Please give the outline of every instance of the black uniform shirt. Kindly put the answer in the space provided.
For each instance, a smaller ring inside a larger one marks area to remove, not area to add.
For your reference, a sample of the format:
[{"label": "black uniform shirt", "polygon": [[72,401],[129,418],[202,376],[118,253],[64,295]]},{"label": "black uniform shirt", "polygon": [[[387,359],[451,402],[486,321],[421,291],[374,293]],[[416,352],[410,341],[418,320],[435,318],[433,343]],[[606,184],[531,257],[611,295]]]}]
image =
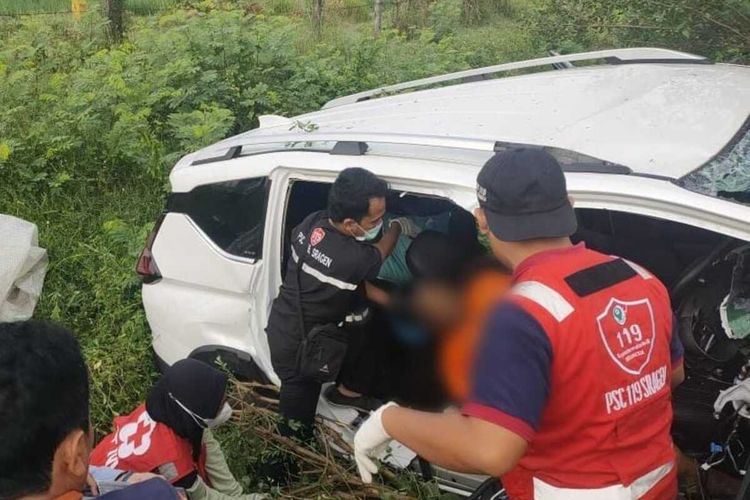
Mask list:
[{"label": "black uniform shirt", "polygon": [[307,217],[303,222],[292,230],[291,254],[279,294],[273,303],[267,329],[275,368],[282,350],[286,352],[285,359],[294,353],[301,337],[297,308],[297,281],[295,275],[301,259],[299,277],[306,332],[317,324],[344,321],[347,315],[352,312],[362,294],[361,286],[364,281],[375,279],[378,275],[382,260],[379,250],[371,244],[357,241],[353,237],[342,234],[330,224],[327,212],[315,212]]}]

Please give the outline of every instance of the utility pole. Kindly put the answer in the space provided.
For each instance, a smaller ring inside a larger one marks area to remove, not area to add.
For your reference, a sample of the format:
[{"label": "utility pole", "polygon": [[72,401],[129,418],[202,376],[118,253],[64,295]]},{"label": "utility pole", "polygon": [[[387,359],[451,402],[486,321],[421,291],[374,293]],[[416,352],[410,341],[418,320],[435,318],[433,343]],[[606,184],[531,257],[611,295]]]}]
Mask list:
[{"label": "utility pole", "polygon": [[124,30],[124,0],[102,0],[102,6],[104,15],[108,20],[107,31],[110,41],[115,42],[115,43],[121,41]]},{"label": "utility pole", "polygon": [[380,35],[382,27],[382,17],[384,4],[384,0],[374,0],[374,36],[376,39]]}]

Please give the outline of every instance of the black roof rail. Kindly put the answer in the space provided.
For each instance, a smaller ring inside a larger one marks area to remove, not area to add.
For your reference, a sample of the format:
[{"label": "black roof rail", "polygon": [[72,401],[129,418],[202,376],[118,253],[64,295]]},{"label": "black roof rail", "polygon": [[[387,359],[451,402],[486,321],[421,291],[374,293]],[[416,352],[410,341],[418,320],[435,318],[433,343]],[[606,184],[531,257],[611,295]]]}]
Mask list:
[{"label": "black roof rail", "polygon": [[593,173],[600,173],[624,175],[630,175],[634,173],[631,168],[623,165],[593,157],[582,153],[552,146],[532,145],[527,144],[497,141],[494,147],[494,152],[499,152],[516,148],[532,148],[541,149],[546,151],[558,160],[564,172]]}]

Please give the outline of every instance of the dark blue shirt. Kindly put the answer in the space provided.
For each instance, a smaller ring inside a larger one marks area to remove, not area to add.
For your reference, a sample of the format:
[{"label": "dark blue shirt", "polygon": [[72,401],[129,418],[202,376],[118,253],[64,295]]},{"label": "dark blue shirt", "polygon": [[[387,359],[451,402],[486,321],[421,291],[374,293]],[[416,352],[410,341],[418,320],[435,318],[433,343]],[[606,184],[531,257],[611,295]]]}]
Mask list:
[{"label": "dark blue shirt", "polygon": [[538,426],[542,411],[549,395],[552,348],[546,333],[534,318],[516,304],[506,302],[498,305],[491,313],[485,326],[474,367],[469,401],[464,408],[464,413],[496,423],[516,433],[525,439],[530,440]]},{"label": "dark blue shirt", "polygon": [[125,488],[102,495],[96,498],[110,500],[175,500],[179,498],[175,489],[164,480],[159,478],[154,478],[143,482],[128,486]]}]

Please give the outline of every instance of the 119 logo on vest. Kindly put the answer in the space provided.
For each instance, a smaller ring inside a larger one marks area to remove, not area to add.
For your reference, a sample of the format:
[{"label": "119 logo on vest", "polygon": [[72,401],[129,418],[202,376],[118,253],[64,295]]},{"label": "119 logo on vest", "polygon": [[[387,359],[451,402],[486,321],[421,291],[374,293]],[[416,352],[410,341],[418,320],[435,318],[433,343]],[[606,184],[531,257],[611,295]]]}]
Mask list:
[{"label": "119 logo on vest", "polygon": [[626,372],[633,375],[639,375],[649,362],[654,348],[655,332],[655,321],[652,307],[648,299],[633,301],[623,301],[612,298],[602,313],[598,315],[597,322],[600,335],[608,354],[617,365]]}]

